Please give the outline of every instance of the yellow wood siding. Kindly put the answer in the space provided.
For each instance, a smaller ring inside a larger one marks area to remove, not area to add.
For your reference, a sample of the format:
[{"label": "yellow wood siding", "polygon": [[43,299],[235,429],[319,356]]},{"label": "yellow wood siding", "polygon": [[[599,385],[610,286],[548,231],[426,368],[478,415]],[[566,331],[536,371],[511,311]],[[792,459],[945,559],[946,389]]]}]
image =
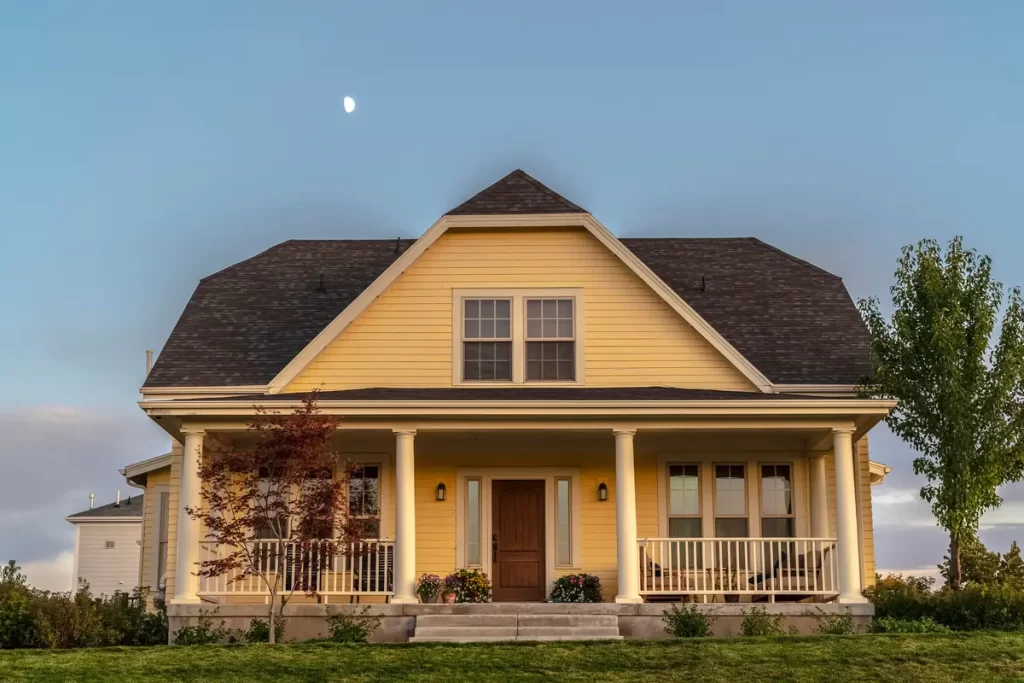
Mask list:
[{"label": "yellow wood siding", "polygon": [[285,388],[285,392],[299,392],[321,387],[328,390],[375,386],[435,387],[452,385],[452,308],[453,288],[584,288],[584,375],[587,386],[641,386],[660,385],[731,390],[754,390],[752,384],[610,251],[583,229],[561,230],[447,232]]},{"label": "yellow wood siding", "polygon": [[166,594],[169,599],[174,595],[176,572],[178,513],[180,502],[180,490],[182,467],[183,445],[172,440],[170,475],[168,535]]},{"label": "yellow wood siding", "polygon": [[171,467],[166,467],[146,474],[146,490],[142,536],[140,566],[140,586],[149,588],[151,594],[158,590],[157,581],[159,574],[156,564],[156,545],[158,541],[159,531],[157,520],[159,505],[159,494],[154,491],[155,487],[164,486],[169,486],[171,478]]}]

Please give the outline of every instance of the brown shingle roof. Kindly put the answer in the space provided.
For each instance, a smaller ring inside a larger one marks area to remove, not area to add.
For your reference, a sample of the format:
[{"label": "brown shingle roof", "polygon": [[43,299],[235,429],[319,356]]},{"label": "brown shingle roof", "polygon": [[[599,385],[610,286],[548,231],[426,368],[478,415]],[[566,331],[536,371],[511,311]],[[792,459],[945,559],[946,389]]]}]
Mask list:
[{"label": "brown shingle roof", "polygon": [[[395,240],[290,240],[202,280],[185,308],[146,382],[145,387],[262,385],[269,382],[396,259],[412,242],[397,244]],[[655,273],[772,382],[795,384],[856,384],[870,371],[867,331],[840,278],[753,238],[631,238],[620,240]],[[453,210],[450,214],[576,212],[584,211],[518,169]]]},{"label": "brown shingle roof", "polygon": [[105,517],[122,517],[127,518],[142,517],[144,508],[144,495],[130,496],[118,503],[110,503],[81,511],[68,516],[68,519],[83,520],[90,518]]},{"label": "brown shingle roof", "polygon": [[544,185],[524,171],[517,169],[445,214],[448,215],[503,214],[587,213],[585,209],[581,208]]}]

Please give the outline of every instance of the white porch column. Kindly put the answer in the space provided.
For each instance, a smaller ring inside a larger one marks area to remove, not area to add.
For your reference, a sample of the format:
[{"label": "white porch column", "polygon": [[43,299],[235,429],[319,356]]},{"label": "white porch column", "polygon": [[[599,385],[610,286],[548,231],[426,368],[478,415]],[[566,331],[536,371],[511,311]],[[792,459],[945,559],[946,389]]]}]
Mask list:
[{"label": "white porch column", "polygon": [[199,558],[201,525],[199,520],[191,518],[186,511],[186,507],[198,508],[201,504],[200,490],[199,465],[203,451],[204,430],[183,428],[184,440],[179,497],[174,591],[172,603],[199,603],[198,590],[198,578],[195,573],[198,569]]},{"label": "white porch column", "polygon": [[639,594],[639,568],[637,540],[636,503],[633,440],[636,429],[615,429],[616,483],[615,495],[616,503],[618,593],[615,599],[616,603],[640,603],[642,599]]},{"label": "white porch column", "polygon": [[419,602],[415,592],[416,542],[414,440],[416,429],[395,429],[396,443],[396,534],[394,550],[394,596],[391,602],[399,604]]},{"label": "white porch column", "polygon": [[836,482],[836,491],[839,597],[839,601],[845,603],[866,602],[861,593],[862,585],[860,567],[857,510],[852,442],[853,429],[835,429],[833,433]]},{"label": "white porch column", "polygon": [[828,520],[829,516],[827,496],[827,478],[825,457],[821,455],[809,458],[810,492],[811,536],[815,538],[823,538],[828,537]]}]

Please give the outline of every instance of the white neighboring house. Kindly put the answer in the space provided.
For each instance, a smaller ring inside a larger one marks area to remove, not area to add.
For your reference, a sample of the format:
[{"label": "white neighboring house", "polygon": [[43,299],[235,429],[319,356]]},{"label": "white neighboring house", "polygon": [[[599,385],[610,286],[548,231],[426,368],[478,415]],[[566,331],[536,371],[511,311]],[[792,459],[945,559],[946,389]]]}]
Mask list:
[{"label": "white neighboring house", "polygon": [[138,586],[144,504],[144,495],[138,495],[121,501],[92,508],[70,515],[64,519],[76,526],[73,578],[72,590],[76,590],[87,582],[93,595],[110,595],[117,591],[129,593]]}]

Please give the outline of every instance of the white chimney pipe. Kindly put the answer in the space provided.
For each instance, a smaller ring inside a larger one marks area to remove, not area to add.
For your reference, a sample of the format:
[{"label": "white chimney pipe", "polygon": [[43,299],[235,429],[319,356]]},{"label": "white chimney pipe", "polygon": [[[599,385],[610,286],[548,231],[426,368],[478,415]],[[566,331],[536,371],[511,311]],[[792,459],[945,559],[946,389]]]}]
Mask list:
[{"label": "white chimney pipe", "polygon": [[153,363],[153,351],[150,349],[146,349],[146,376],[148,377],[152,369]]},{"label": "white chimney pipe", "polygon": [[120,505],[120,499],[121,497],[120,490],[117,490],[117,494],[115,507],[119,507]]},{"label": "white chimney pipe", "polygon": [[89,497],[90,501],[90,509],[93,509],[94,505],[95,495],[94,493],[90,493]]}]

